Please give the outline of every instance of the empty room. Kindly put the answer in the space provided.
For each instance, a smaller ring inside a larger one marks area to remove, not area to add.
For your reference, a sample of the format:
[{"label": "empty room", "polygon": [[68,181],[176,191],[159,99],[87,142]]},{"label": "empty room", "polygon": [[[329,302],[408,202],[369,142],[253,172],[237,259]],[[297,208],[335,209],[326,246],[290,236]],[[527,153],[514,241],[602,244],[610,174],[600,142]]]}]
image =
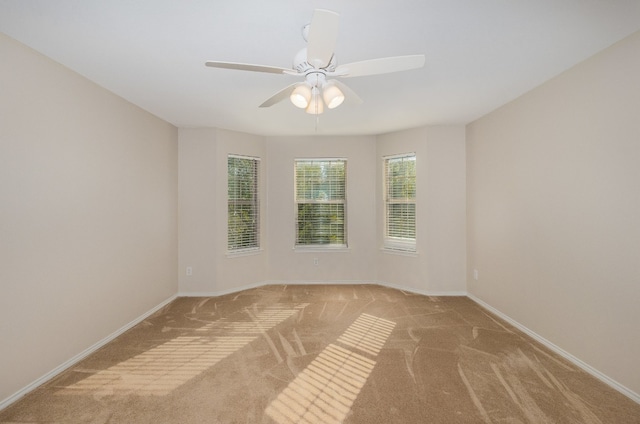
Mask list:
[{"label": "empty room", "polygon": [[0,0],[0,423],[368,423],[640,423],[640,2],[635,0],[341,1]]}]

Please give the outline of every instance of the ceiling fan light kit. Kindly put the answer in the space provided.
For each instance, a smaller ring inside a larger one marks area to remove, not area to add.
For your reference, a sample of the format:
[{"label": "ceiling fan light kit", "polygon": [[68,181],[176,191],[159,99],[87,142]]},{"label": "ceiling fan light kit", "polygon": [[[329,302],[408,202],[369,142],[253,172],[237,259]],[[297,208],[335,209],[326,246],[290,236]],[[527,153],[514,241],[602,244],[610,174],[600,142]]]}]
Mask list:
[{"label": "ceiling fan light kit", "polygon": [[[334,81],[326,81],[324,75],[316,72],[307,73],[307,81],[303,83],[299,83],[295,85],[289,99],[296,107],[306,109],[313,103],[323,102],[330,109],[336,108],[344,102],[345,95],[335,83]],[[316,106],[314,109],[316,111],[322,109]],[[320,97],[320,91],[322,94]]]},{"label": "ceiling fan light kit", "polygon": [[345,78],[350,77],[382,74],[419,68],[424,66],[425,59],[424,55],[399,56],[375,59],[337,66],[334,51],[337,40],[339,25],[339,16],[336,12],[316,8],[310,24],[303,26],[302,35],[308,46],[296,54],[292,69],[269,66],[228,62],[208,61],[204,64],[210,67],[268,73],[286,74],[305,77],[305,81],[293,84],[281,90],[262,103],[259,107],[269,107],[287,98],[297,107],[305,110],[309,114],[318,115],[323,113],[325,104],[328,109],[333,109],[341,105],[347,98],[354,103],[362,103],[361,99],[345,84],[335,79],[327,80],[327,77]]}]

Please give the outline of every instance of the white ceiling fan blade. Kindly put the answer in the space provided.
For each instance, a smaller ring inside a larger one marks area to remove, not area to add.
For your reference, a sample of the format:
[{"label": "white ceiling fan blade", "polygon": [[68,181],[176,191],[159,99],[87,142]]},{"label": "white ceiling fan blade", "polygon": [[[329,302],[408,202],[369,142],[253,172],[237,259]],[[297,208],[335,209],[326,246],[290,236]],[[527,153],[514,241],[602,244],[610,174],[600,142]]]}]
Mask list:
[{"label": "white ceiling fan blade", "polygon": [[345,84],[335,79],[332,79],[333,83],[343,92],[346,101],[357,104],[362,104],[363,100],[352,90]]},{"label": "white ceiling fan blade", "polygon": [[309,29],[307,48],[307,62],[317,69],[325,67],[330,61],[333,55],[337,40],[339,28],[339,14],[332,11],[321,9],[315,9]]},{"label": "white ceiling fan blade", "polygon": [[423,67],[425,62],[425,55],[409,55],[407,56],[402,56],[382,58],[362,61],[338,66],[333,74],[342,77],[349,77],[373,75],[383,74],[414,69]]},{"label": "white ceiling fan blade", "polygon": [[286,87],[275,94],[269,98],[265,101],[259,106],[260,108],[269,107],[279,102],[288,98],[291,94],[298,83],[294,83]]},{"label": "white ceiling fan blade", "polygon": [[208,61],[204,64],[209,67],[210,67],[239,70],[258,72],[269,73],[281,74],[286,73],[297,73],[291,69],[276,67],[260,65],[249,64],[229,62]]}]

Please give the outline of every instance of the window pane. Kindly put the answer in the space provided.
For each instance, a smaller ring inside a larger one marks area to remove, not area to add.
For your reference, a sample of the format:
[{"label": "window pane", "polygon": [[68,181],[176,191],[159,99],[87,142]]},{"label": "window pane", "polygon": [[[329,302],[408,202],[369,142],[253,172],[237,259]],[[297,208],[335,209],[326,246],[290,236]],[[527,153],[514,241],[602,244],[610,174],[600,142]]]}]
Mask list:
[{"label": "window pane", "polygon": [[228,211],[228,249],[233,250],[249,248],[258,246],[258,233],[257,212],[254,204],[234,204],[230,203]]},{"label": "window pane", "polygon": [[415,156],[408,158],[408,157],[389,159],[387,166],[387,195],[389,199],[415,199]]},{"label": "window pane", "polygon": [[415,204],[387,204],[387,218],[388,222],[387,233],[388,237],[402,238],[415,239]]},{"label": "window pane", "polygon": [[259,213],[258,188],[259,160],[255,158],[249,158],[233,156],[228,156],[228,251],[255,248],[259,247]]},{"label": "window pane", "polygon": [[297,205],[298,215],[298,223],[296,244],[300,245],[345,244],[344,229],[344,204],[303,203]]},{"label": "window pane", "polygon": [[343,200],[345,196],[345,161],[296,161],[296,201],[313,200],[319,201],[336,200]]},{"label": "window pane", "polygon": [[296,226],[296,245],[346,245],[345,214],[346,160],[329,159],[327,160],[295,160],[295,196],[297,217]]},{"label": "window pane", "polygon": [[228,195],[229,199],[253,199],[256,194],[257,160],[253,159],[247,159],[235,157],[229,157],[228,162]]},{"label": "window pane", "polygon": [[384,164],[385,202],[385,224],[384,245],[389,248],[415,251],[416,227],[416,157],[414,153],[408,155],[385,158]]}]

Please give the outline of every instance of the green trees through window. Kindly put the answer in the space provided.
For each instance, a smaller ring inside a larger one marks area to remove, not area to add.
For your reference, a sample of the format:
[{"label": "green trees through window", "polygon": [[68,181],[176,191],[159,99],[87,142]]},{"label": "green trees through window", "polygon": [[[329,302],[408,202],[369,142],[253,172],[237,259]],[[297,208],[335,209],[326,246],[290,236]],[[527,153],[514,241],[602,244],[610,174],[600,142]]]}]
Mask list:
[{"label": "green trees through window", "polygon": [[345,213],[346,205],[346,160],[340,159],[297,159],[295,163],[296,246],[338,245],[347,246]]},{"label": "green trees through window", "polygon": [[228,160],[228,251],[237,251],[259,249],[259,200],[258,193],[259,159],[255,158],[229,155]]}]

